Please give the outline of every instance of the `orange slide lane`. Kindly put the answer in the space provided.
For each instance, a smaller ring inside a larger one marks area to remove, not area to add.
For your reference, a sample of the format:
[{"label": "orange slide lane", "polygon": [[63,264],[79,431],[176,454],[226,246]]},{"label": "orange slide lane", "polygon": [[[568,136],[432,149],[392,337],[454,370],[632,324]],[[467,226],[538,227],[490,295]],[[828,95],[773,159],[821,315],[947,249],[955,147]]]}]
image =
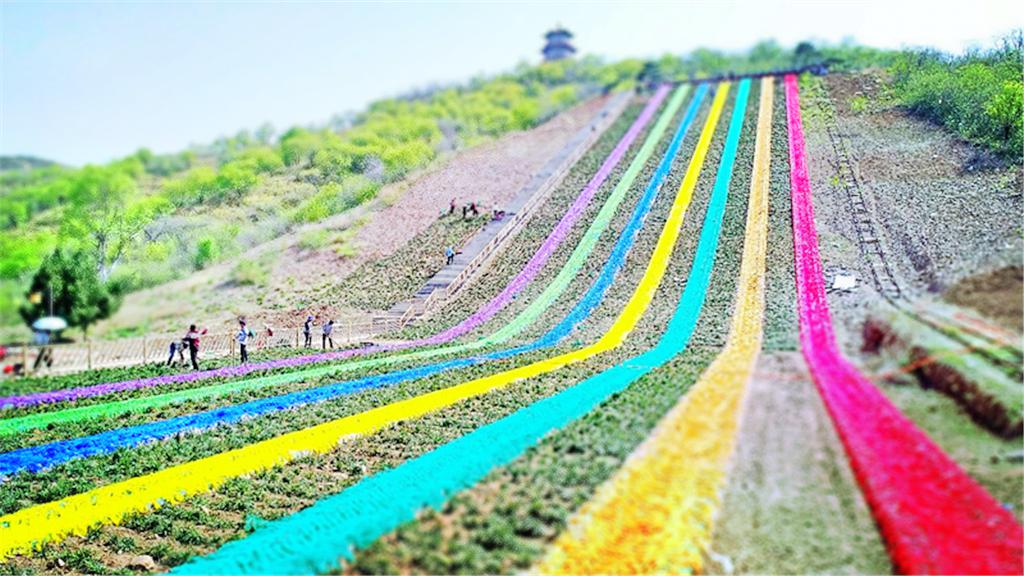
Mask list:
[{"label": "orange slide lane", "polygon": [[710,541],[720,491],[726,476],[726,466],[735,442],[739,408],[761,347],[764,300],[772,109],[774,83],[771,77],[762,79],[756,142],[736,309],[726,347],[688,393],[674,407],[620,469],[573,518],[567,531],[558,538],[538,568],[539,573],[618,573],[622,574],[699,571],[702,567],[702,556]]}]

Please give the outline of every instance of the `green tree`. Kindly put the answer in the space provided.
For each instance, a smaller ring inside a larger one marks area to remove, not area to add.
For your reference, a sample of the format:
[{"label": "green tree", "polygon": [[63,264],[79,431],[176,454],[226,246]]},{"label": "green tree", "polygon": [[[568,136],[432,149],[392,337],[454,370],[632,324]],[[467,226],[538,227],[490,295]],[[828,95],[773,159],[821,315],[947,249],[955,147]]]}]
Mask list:
[{"label": "green tree", "polygon": [[798,43],[794,50],[794,61],[797,66],[806,66],[818,63],[822,60],[821,54],[812,42],[806,41]]},{"label": "green tree", "polygon": [[133,158],[131,163],[102,167],[86,166],[71,184],[70,196],[72,200],[64,211],[61,234],[63,239],[70,242],[85,242],[91,244],[94,262],[101,280],[106,281],[113,270],[126,255],[145,227],[156,214],[167,208],[167,203],[161,199],[140,197],[135,179],[142,170],[141,162]]},{"label": "green tree", "polygon": [[120,290],[118,286],[103,282],[97,272],[97,267],[93,254],[86,250],[69,250],[58,248],[47,256],[34,276],[27,294],[27,302],[18,311],[29,326],[38,318],[51,314],[65,318],[70,326],[81,328],[86,335],[89,327],[97,321],[109,317],[120,305]]}]

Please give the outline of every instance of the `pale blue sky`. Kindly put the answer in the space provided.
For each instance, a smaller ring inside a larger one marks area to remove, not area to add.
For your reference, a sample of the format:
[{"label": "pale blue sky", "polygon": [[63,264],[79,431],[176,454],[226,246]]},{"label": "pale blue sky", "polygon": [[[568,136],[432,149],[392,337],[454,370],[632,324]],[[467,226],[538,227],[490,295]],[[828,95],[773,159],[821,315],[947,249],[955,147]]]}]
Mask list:
[{"label": "pale blue sky", "polygon": [[332,114],[361,109],[367,102],[431,83],[464,80],[475,74],[503,72],[523,60],[538,62],[542,33],[557,22],[573,30],[580,51],[615,58],[680,53],[702,46],[730,50],[746,48],[760,39],[774,38],[786,46],[808,38],[837,42],[846,36],[877,47],[930,46],[957,52],[972,44],[989,44],[995,37],[1024,24],[1018,1],[795,1],[769,0],[668,3],[354,3],[23,3],[0,0],[0,108],[0,154],[32,154],[72,164],[106,161],[146,146],[158,152],[175,151],[269,121],[279,128],[327,120]]}]

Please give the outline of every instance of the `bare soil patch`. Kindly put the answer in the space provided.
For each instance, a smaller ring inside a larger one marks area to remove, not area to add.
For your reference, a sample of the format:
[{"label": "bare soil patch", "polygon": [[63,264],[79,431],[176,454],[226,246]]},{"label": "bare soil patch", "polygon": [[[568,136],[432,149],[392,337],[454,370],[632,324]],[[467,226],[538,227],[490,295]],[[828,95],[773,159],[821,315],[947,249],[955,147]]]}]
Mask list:
[{"label": "bare soil patch", "polygon": [[713,573],[889,573],[892,567],[880,535],[852,473],[841,444],[799,352],[777,352],[760,357],[744,405],[737,446],[714,533],[708,570]]},{"label": "bare soil patch", "polygon": [[1024,332],[1024,266],[1010,266],[992,271],[971,276],[957,282],[945,292],[944,298],[951,303],[973,309],[989,319],[1020,334]]}]

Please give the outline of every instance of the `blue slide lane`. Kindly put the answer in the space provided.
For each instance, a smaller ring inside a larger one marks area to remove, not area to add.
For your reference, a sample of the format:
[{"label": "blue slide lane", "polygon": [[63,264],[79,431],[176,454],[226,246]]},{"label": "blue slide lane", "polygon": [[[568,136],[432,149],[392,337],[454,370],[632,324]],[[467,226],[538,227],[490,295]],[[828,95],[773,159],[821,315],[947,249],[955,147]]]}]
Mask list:
[{"label": "blue slide lane", "polygon": [[620,235],[599,277],[573,309],[562,321],[533,342],[509,349],[346,381],[184,416],[104,432],[88,436],[40,445],[0,454],[0,481],[22,471],[35,472],[79,458],[104,454],[173,436],[185,431],[200,430],[236,422],[248,418],[329,400],[350,394],[436,374],[449,370],[507,358],[554,345],[588,317],[600,303],[622,266],[671,168],[672,164],[708,90],[708,85],[702,84],[698,88],[665,154],[626,226]]},{"label": "blue slide lane", "polygon": [[675,312],[655,348],[589,378],[553,396],[548,397],[399,466],[370,477],[293,515],[269,523],[242,539],[230,542],[208,556],[197,558],[171,572],[176,574],[299,573],[321,573],[337,568],[339,558],[352,559],[356,549],[369,544],[413,518],[423,506],[439,507],[458,491],[474,485],[496,467],[511,462],[553,430],[560,429],[584,415],[649,372],[663,365],[687,347],[705,300],[717,249],[731,178],[749,94],[750,80],[740,82],[724,148],[688,281]]}]

